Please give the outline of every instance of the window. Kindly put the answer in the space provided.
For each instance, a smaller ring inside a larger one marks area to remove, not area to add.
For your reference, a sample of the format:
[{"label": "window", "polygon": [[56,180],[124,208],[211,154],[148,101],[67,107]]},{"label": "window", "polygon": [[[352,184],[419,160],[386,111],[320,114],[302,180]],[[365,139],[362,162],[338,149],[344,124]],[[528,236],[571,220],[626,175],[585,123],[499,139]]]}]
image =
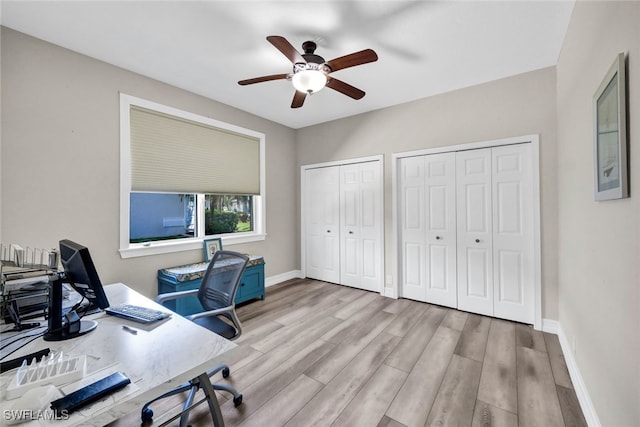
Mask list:
[{"label": "window", "polygon": [[264,239],[265,231],[264,134],[256,132],[144,100],[121,94],[121,204],[120,253],[123,258],[184,250],[201,249],[203,238],[211,236],[221,236],[225,245]]},{"label": "window", "polygon": [[253,196],[217,194],[207,194],[204,199],[205,205],[205,235],[215,235],[229,233],[253,232]]}]

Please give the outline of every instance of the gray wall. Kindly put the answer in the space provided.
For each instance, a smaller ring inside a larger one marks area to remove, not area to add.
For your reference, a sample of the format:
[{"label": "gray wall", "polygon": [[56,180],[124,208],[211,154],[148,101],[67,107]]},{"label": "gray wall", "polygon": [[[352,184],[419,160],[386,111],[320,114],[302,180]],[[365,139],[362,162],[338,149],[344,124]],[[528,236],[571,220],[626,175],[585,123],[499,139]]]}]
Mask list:
[{"label": "gray wall", "polygon": [[119,254],[119,92],[142,98],[257,131],[266,133],[267,237],[265,241],[231,246],[232,250],[260,254],[265,257],[267,277],[297,270],[299,257],[297,231],[296,188],[290,184],[297,181],[299,173],[295,167],[295,134],[293,130],[219,103],[67,50],[3,27],[1,37],[2,69],[1,224],[1,241],[46,248],[56,247],[60,238],[71,238],[89,247],[104,283],[123,281],[150,297],[157,293],[156,276],[158,269],[203,260],[203,251],[197,250],[122,260]]},{"label": "gray wall", "polygon": [[[640,2],[605,2],[577,1],[557,66],[558,92],[558,138],[559,294],[559,320],[570,344],[575,340],[575,359],[592,399],[600,421],[605,426],[640,426],[640,114]],[[628,62],[630,199],[594,202],[593,116],[592,97],[618,52],[628,52]]]},{"label": "gray wall", "polygon": [[555,109],[556,91],[555,66],[536,71],[360,115],[298,130],[298,167],[309,164],[383,154],[385,159],[385,275],[392,274],[392,204],[391,153],[533,134],[540,134],[540,171],[542,234],[542,318],[557,319],[558,313],[557,262],[556,113]]}]

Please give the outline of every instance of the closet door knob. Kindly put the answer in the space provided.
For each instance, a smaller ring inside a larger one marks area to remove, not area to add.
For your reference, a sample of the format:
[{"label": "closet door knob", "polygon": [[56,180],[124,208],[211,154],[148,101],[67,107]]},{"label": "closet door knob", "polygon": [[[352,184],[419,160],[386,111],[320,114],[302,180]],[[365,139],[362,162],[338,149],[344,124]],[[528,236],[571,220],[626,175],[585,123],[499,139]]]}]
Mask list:
[{"label": "closet door knob", "polygon": [[442,238],[440,236],[436,236],[436,240],[440,240]]},{"label": "closet door knob", "polygon": [[353,231],[352,231],[347,232],[351,235],[352,233],[353,235]]},{"label": "closet door knob", "polygon": [[325,232],[330,233],[331,233],[331,230],[328,230]]},{"label": "closet door knob", "polygon": [[475,239],[476,244],[477,243],[480,243],[480,239]]}]

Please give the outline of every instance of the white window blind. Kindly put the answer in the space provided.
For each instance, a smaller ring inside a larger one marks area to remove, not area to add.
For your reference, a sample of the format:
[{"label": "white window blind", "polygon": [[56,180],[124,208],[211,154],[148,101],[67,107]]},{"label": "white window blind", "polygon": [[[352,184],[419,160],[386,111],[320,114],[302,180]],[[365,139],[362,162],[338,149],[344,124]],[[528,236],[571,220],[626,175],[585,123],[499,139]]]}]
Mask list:
[{"label": "white window blind", "polygon": [[159,112],[131,105],[130,110],[131,152],[131,190],[185,193],[260,195],[260,139],[217,128]]}]

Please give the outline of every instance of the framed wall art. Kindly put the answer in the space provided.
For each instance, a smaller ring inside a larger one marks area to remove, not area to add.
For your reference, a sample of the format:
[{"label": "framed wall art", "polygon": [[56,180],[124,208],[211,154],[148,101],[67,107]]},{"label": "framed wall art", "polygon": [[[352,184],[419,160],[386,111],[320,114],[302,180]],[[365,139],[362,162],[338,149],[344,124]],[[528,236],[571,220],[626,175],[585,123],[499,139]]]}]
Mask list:
[{"label": "framed wall art", "polygon": [[599,201],[604,200],[618,199],[628,197],[627,142],[626,87],[625,54],[619,53],[600,85],[593,98],[594,118],[594,157],[595,179],[595,200]]},{"label": "framed wall art", "polygon": [[222,243],[221,238],[210,238],[212,239],[207,239],[203,240],[204,248],[205,261],[211,261],[214,255],[217,251],[222,250]]}]

